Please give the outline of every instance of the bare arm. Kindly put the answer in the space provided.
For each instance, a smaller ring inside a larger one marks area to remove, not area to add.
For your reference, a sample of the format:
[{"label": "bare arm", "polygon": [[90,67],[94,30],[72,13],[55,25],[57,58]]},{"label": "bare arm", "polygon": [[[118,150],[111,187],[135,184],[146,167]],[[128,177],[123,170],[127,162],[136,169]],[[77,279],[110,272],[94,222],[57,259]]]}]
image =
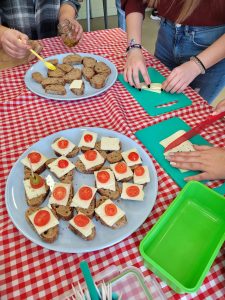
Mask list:
[{"label": "bare arm", "polygon": [[[140,83],[138,74],[141,73],[143,77],[145,82],[150,85],[150,78],[149,78],[146,66],[144,57],[141,49],[133,48],[134,49],[130,49],[127,55],[127,59],[124,71],[124,78],[131,86],[135,86],[138,88],[140,87]],[[130,13],[126,18],[127,26],[128,44],[132,38],[133,39],[134,39],[137,44],[141,44],[142,34],[142,28],[143,16],[142,14],[138,12],[133,12],[135,13]]]}]

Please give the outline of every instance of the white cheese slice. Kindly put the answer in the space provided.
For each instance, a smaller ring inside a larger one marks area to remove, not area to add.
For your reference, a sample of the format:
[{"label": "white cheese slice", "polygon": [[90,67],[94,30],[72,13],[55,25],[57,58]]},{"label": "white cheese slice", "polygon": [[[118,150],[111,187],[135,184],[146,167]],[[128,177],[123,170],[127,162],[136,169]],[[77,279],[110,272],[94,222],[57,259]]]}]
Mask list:
[{"label": "white cheese slice", "polygon": [[82,86],[82,80],[73,80],[71,84],[70,85],[70,89],[80,89]]},{"label": "white cheese slice", "polygon": [[137,176],[135,173],[134,171],[134,183],[137,184],[144,184],[150,182],[150,179],[149,170],[147,166],[142,166],[144,169],[144,174],[140,176]]},{"label": "white cheese slice", "polygon": [[21,160],[21,162],[22,164],[30,169],[30,165],[31,165],[33,172],[34,172],[40,168],[40,167],[44,165],[48,158],[38,151],[34,150],[29,153],[35,152],[39,153],[41,156],[41,158],[39,162],[37,163],[31,163],[27,156]]},{"label": "white cheese slice", "polygon": [[54,179],[53,178],[49,173],[46,178],[46,182],[49,187],[50,187],[50,191],[52,191],[54,187],[55,183]]},{"label": "white cheese slice", "polygon": [[141,84],[141,89],[148,91],[159,93],[161,93],[162,85],[161,83],[151,83],[150,87],[148,87],[144,82],[142,83]]},{"label": "white cheese slice", "polygon": [[116,151],[120,150],[120,140],[117,138],[106,137],[102,137],[101,140],[101,150],[110,151]]},{"label": "white cheese slice", "polygon": [[[164,153],[165,157],[166,156],[171,152],[190,152],[195,151],[195,150],[192,143],[188,140],[187,140],[176,147]],[[185,131],[183,130],[179,130],[170,136],[161,141],[160,143],[164,148],[179,137],[185,133]],[[186,172],[189,170],[179,169],[182,172]]]},{"label": "white cheese slice", "polygon": [[[114,175],[112,171],[107,169],[108,170],[104,170],[96,171],[94,172],[96,183],[97,189],[101,189],[101,188],[109,190],[116,191],[116,188],[115,179]],[[103,171],[107,172],[110,176],[109,180],[105,183],[100,182],[97,177],[97,174],[102,171]]]},{"label": "white cheese slice", "polygon": [[46,188],[45,184],[41,187],[37,189],[31,187],[30,183],[30,179],[29,179],[22,181],[24,182],[24,186],[27,198],[30,199],[32,199],[40,196],[44,194],[46,194]]},{"label": "white cheese slice", "polygon": [[80,155],[79,154],[79,159],[81,160],[84,165],[86,170],[93,168],[99,165],[104,163],[105,159],[102,156],[97,150],[92,150],[95,151],[97,154],[97,156],[95,160],[91,161],[90,161],[86,159],[84,154]]},{"label": "white cheese slice", "polygon": [[[58,153],[63,156],[65,156],[69,153],[74,149],[76,145],[72,143],[72,142],[67,139],[63,137],[60,138],[51,145],[52,149]],[[68,145],[67,147],[63,149],[58,147],[58,142],[62,140],[64,140],[68,141]]]},{"label": "white cheese slice", "polygon": [[48,223],[46,225],[42,226],[38,226],[34,224],[34,220],[35,216],[40,210],[37,211],[30,215],[29,214],[29,218],[39,235],[40,235],[44,232],[53,227],[59,224],[59,222],[57,218],[56,218],[52,212],[48,207],[43,207],[45,208],[40,208],[47,211],[50,213],[50,219]]},{"label": "white cheese slice", "polygon": [[[89,131],[84,131],[82,135],[81,139],[78,145],[80,147],[84,147],[82,146],[86,147],[93,148],[95,147],[95,144],[97,140],[97,135],[98,137],[97,133]],[[92,135],[93,139],[91,140],[93,141],[87,142],[84,140],[84,136],[88,134],[88,135]]]},{"label": "white cheese slice", "polygon": [[[49,199],[49,203],[52,204],[56,204],[66,206],[68,202],[69,196],[70,194],[71,184],[61,183],[55,183],[53,190]],[[58,187],[64,187],[66,189],[66,193],[65,197],[61,200],[59,200],[55,199],[54,195],[53,195],[55,187],[56,188]]]},{"label": "white cheese slice", "polygon": [[[131,149],[127,151],[121,153],[122,156],[125,161],[126,162],[128,166],[131,166],[129,167],[139,164],[143,163],[142,162],[140,156],[137,151],[138,150],[134,148],[132,149]],[[131,152],[133,152],[137,153],[139,157],[138,160],[134,161],[131,161],[128,157]]]},{"label": "white cheese slice", "polygon": [[70,205],[72,207],[77,207],[85,209],[88,209],[94,197],[97,190],[97,188],[89,186],[92,190],[92,197],[88,200],[82,200],[79,196],[79,191],[81,187],[87,186],[88,185],[84,185],[82,186],[81,186],[74,196]]},{"label": "white cheese slice", "polygon": [[[48,165],[50,169],[50,171],[54,173],[58,178],[60,178],[75,168],[75,165],[71,162],[70,161],[70,160],[63,156],[62,156],[58,158]],[[66,168],[62,168],[58,167],[58,161],[62,159],[66,159],[64,160],[68,161],[68,166]]]},{"label": "white cheese slice", "polygon": [[118,173],[115,168],[117,164],[117,163],[114,164],[110,164],[110,167],[114,173],[117,180],[119,181],[129,177],[133,177],[133,173],[130,167],[128,165],[127,168],[126,172],[122,173]]},{"label": "white cheese slice", "polygon": [[105,210],[105,206],[108,204],[112,204],[116,205],[109,199],[108,199],[103,203],[99,206],[99,207],[95,209],[95,211],[106,224],[111,227],[112,226],[125,215],[124,211],[122,211],[117,205],[117,212],[114,216],[110,216],[106,215]]},{"label": "white cheese slice", "polygon": [[[122,191],[121,198],[127,200],[134,200],[143,201],[144,197],[144,195],[143,186],[138,184],[130,183],[123,183],[122,186]],[[126,190],[129,186],[135,186],[139,187],[140,191],[140,192],[137,196],[133,197],[128,196]]]},{"label": "white cheese slice", "polygon": [[[94,224],[90,218],[88,219],[90,220],[88,224],[86,226],[82,227],[76,225],[74,221],[74,216],[69,222],[70,224],[82,234],[86,237],[90,236],[92,233],[94,226],[95,228]],[[78,213],[78,215],[82,214],[83,213]]]}]

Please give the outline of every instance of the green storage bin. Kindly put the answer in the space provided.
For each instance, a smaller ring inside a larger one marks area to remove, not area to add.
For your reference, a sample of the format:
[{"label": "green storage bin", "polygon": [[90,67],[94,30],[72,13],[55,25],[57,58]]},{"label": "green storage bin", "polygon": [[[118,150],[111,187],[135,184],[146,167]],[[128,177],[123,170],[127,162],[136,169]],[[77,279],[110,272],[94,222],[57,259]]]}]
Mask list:
[{"label": "green storage bin", "polygon": [[140,252],[148,267],[178,293],[190,293],[195,292],[199,289],[222,245],[225,240],[225,198],[199,182],[192,181],[186,184],[186,185],[166,211],[141,242],[140,247]]}]

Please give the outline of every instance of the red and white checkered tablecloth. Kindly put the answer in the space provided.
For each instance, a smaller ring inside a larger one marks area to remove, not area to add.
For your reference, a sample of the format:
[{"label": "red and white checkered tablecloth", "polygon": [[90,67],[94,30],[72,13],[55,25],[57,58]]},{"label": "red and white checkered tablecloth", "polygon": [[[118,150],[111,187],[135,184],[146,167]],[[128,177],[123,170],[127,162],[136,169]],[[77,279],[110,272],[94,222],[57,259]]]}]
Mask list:
[{"label": "red and white checkered tablecloth", "polygon": [[[130,236],[114,246],[98,251],[82,254],[70,254],[55,252],[41,247],[31,242],[16,229],[9,217],[6,209],[4,197],[7,176],[16,160],[27,148],[40,139],[55,132],[70,128],[86,126],[103,127],[120,132],[137,141],[133,133],[138,130],[174,116],[180,117],[191,126],[204,119],[205,114],[209,113],[211,109],[205,101],[188,87],[186,94],[193,100],[193,105],[173,112],[156,117],[150,117],[118,81],[106,92],[91,99],[76,101],[54,101],[41,98],[27,90],[24,83],[24,74],[32,64],[28,64],[6,70],[0,71],[0,131],[1,135],[0,152],[0,191],[1,195],[0,218],[0,299],[54,299],[71,289],[71,283],[78,281],[83,282],[79,266],[79,262],[84,259],[88,261],[91,270],[94,275],[110,265],[125,267],[131,265],[139,268],[147,279],[153,275],[144,265],[138,249],[141,240],[166,209],[180,189],[152,157],[157,172],[159,183],[159,188],[157,200],[151,214],[142,226]],[[119,72],[123,71],[124,59],[123,54],[126,48],[126,34],[119,29],[108,30],[85,33],[82,43],[73,48],[73,52],[86,52],[105,56],[115,64]],[[225,250],[223,246],[198,293],[179,295],[172,291],[164,282],[157,278],[167,299],[225,299]],[[213,126],[211,126],[201,134],[209,141],[219,146],[225,146],[224,124],[218,122]],[[44,49],[42,53],[44,57],[72,51],[63,45],[58,37],[43,40]],[[145,50],[145,56],[148,66],[153,66],[164,75],[168,75],[168,70]]]}]

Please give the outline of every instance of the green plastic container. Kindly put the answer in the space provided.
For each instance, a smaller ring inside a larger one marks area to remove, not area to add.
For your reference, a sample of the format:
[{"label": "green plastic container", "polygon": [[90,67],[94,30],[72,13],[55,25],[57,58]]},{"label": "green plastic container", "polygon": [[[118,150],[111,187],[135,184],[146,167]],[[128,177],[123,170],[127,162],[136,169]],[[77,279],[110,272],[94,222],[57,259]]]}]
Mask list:
[{"label": "green plastic container", "polygon": [[192,181],[186,184],[186,185],[166,211],[144,238],[140,245],[140,251],[142,256],[150,269],[178,293],[190,293],[195,292],[199,289],[222,245],[225,240],[225,198],[199,182]]}]

